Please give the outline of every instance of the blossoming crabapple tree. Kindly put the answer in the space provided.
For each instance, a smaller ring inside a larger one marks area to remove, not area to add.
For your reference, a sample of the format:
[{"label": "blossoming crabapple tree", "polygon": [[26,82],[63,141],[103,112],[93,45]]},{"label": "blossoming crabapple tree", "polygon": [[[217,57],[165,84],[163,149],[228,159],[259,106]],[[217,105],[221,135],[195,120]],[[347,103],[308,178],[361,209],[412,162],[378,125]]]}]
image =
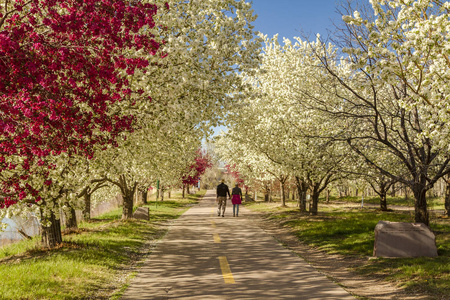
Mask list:
[{"label": "blossoming crabapple tree", "polygon": [[194,161],[189,167],[186,173],[183,174],[181,178],[183,186],[182,197],[185,198],[185,189],[189,194],[189,186],[195,185],[199,183],[200,178],[205,172],[208,168],[212,167],[212,161],[210,156],[205,152],[200,149],[198,149]]},{"label": "blossoming crabapple tree", "polygon": [[[27,182],[31,177],[44,176],[44,187],[54,184],[49,171],[58,168],[52,157],[66,153],[70,156],[77,155],[93,158],[95,145],[115,144],[120,133],[132,129],[133,116],[116,112],[110,108],[133,92],[130,82],[120,74],[121,69],[130,74],[149,65],[146,57],[129,57],[125,54],[127,49],[153,55],[158,51],[159,43],[153,38],[147,38],[155,23],[153,18],[158,8],[152,4],[132,1],[41,1],[35,0],[27,1],[0,1],[0,115],[0,161],[2,206],[33,202],[39,203],[43,197],[39,195],[40,191]],[[41,205],[45,216],[52,215],[56,206],[55,201],[47,201]],[[30,168],[35,164],[42,167],[32,175]],[[48,245],[59,242],[60,238],[56,236],[49,241]],[[147,31],[145,38],[139,31],[145,27]]]}]

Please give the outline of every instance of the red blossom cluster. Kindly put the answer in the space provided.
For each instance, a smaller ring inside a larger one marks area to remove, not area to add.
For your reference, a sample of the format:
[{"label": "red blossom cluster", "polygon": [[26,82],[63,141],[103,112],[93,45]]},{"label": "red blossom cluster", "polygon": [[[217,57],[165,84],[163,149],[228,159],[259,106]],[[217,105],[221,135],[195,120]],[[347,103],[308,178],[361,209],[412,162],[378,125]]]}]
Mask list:
[{"label": "red blossom cluster", "polygon": [[244,184],[244,179],[241,178],[241,174],[240,174],[236,165],[234,164],[232,165],[225,165],[226,173],[232,176],[235,180],[235,182],[239,184],[240,185]]},{"label": "red blossom cluster", "polygon": [[182,183],[185,185],[197,185],[200,178],[202,174],[203,175],[208,168],[212,167],[212,163],[211,158],[207,153],[205,153],[199,149],[198,151],[197,149],[197,155],[195,159],[195,162],[189,167],[189,171],[188,174],[190,175],[184,175],[182,178]]},{"label": "red blossom cluster", "polygon": [[[153,17],[157,12],[157,6],[139,1],[102,0],[17,0],[6,1],[0,15],[0,176],[0,195],[3,200],[2,206],[7,206],[31,193],[39,201],[38,192],[25,183],[30,165],[39,165],[50,169],[55,167],[46,162],[46,157],[64,152],[82,155],[91,158],[94,154],[94,145],[115,144],[119,133],[133,130],[133,115],[112,114],[111,108],[114,104],[127,98],[130,94],[138,91],[132,91],[128,80],[121,75],[122,70],[131,76],[135,71],[146,67],[150,64],[145,57],[127,56],[140,50],[155,56],[161,44],[150,33],[155,24]],[[14,172],[18,166],[7,162],[8,157],[25,157],[19,171]],[[52,180],[46,179],[45,184],[50,185]],[[46,176],[45,171],[38,175]]]}]

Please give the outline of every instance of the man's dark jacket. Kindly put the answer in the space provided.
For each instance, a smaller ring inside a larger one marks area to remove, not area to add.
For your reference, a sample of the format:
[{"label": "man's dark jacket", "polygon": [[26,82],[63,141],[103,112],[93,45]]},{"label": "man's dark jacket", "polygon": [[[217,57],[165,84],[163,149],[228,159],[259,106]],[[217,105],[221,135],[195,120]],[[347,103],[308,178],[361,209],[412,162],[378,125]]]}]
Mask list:
[{"label": "man's dark jacket", "polygon": [[226,197],[228,195],[229,198],[230,196],[230,194],[229,189],[227,185],[223,183],[222,183],[217,186],[217,193],[216,191],[217,197]]}]

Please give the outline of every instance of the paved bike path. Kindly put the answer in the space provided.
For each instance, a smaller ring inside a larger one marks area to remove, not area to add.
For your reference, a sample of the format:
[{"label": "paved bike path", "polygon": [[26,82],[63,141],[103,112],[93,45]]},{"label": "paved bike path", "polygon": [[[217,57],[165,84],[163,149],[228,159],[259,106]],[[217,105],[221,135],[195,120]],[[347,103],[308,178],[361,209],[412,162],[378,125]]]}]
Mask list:
[{"label": "paved bike path", "polygon": [[318,272],[302,259],[280,245],[270,236],[257,226],[250,216],[250,212],[241,206],[239,217],[232,217],[232,204],[228,201],[224,219],[217,216],[214,191],[210,190],[199,204],[191,208],[172,224],[163,240],[158,243],[154,251],[144,263],[126,291],[122,299],[126,300],[137,299],[303,299],[340,300],[355,299],[343,289]]}]

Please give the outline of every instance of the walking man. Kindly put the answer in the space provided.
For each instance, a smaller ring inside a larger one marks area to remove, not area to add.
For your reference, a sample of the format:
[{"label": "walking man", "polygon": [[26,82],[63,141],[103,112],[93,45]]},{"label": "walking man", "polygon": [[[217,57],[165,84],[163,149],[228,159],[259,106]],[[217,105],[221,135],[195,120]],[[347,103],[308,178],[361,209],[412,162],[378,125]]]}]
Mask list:
[{"label": "walking man", "polygon": [[226,208],[227,194],[229,199],[230,198],[231,198],[228,186],[224,183],[225,181],[226,180],[222,179],[220,184],[217,186],[216,195],[216,200],[218,204],[218,212],[217,210],[218,216],[220,216],[220,212],[222,209],[222,217],[224,217],[224,213]]}]

